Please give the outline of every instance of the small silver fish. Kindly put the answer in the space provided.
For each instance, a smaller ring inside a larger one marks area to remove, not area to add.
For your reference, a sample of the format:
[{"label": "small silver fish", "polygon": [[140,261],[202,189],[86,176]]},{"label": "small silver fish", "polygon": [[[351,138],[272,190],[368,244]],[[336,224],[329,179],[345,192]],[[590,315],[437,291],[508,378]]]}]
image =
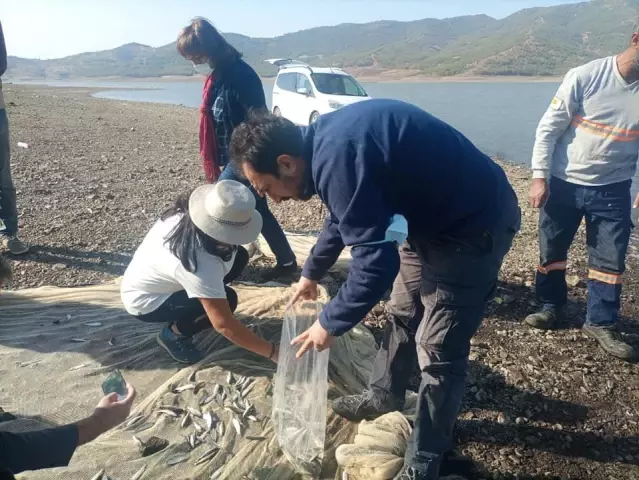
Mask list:
[{"label": "small silver fish", "polygon": [[88,341],[88,340],[81,338],[71,338],[70,341],[74,343],[84,343]]},{"label": "small silver fish", "polygon": [[125,429],[131,427],[136,424],[140,422],[144,417],[144,415],[142,414],[137,414],[136,416],[130,417],[123,423],[122,428]]},{"label": "small silver fish", "polygon": [[245,386],[244,386],[240,394],[242,398],[246,398],[248,395],[252,390],[255,384],[256,383],[251,383]]},{"label": "small silver fish", "polygon": [[140,479],[144,473],[147,467],[146,466],[146,465],[142,467],[131,477],[131,480],[140,480]]},{"label": "small silver fish", "polygon": [[248,415],[246,418],[249,420],[253,422],[257,422],[259,421],[257,417],[253,415]]},{"label": "small silver fish", "polygon": [[253,407],[253,405],[252,404],[248,404],[242,414],[242,417],[245,418],[246,418],[248,414],[252,411]]},{"label": "small silver fish", "polygon": [[204,413],[203,417],[206,423],[207,429],[207,431],[210,431],[212,428],[214,420],[213,415],[210,413],[212,412],[208,412]]},{"label": "small silver fish", "polygon": [[86,367],[89,364],[85,364],[83,363],[70,368],[69,371],[75,371]]},{"label": "small silver fish", "polygon": [[181,421],[180,426],[181,428],[185,428],[188,424],[191,418],[189,413],[187,413],[183,418]]},{"label": "small silver fish", "polygon": [[198,440],[196,435],[193,433],[192,433],[187,437],[187,441],[191,449],[195,449],[197,445]]},{"label": "small silver fish", "polygon": [[100,471],[91,478],[91,480],[101,480],[102,476],[104,475],[105,471],[106,470],[102,469]]},{"label": "small silver fish", "polygon": [[225,431],[225,427],[223,422],[221,421],[217,424],[216,429],[216,433],[218,437],[222,437],[224,435]]},{"label": "small silver fish", "polygon": [[202,454],[194,463],[195,467],[210,460],[219,452],[219,448],[217,447],[213,447]]},{"label": "small silver fish", "polygon": [[203,415],[201,411],[191,407],[187,407],[186,410],[192,415],[199,418],[202,418]]},{"label": "small silver fish", "polygon": [[109,339],[108,344],[111,346],[115,346],[116,342],[116,339],[117,338],[113,337]]},{"label": "small silver fish", "polygon": [[232,423],[238,435],[241,435],[242,433],[242,426],[240,420],[235,416],[233,416],[232,421]]},{"label": "small silver fish", "polygon": [[210,480],[216,480],[220,477],[223,472],[224,467],[221,467],[221,468],[213,472],[213,473],[210,478]]},{"label": "small silver fish", "polygon": [[181,386],[175,387],[173,390],[174,393],[180,393],[189,390],[194,390],[196,385],[194,383],[190,383]]},{"label": "small silver fish", "polygon": [[145,443],[145,442],[140,439],[140,438],[135,435],[131,436],[138,447],[144,447]]},{"label": "small silver fish", "polygon": [[205,428],[201,425],[194,419],[193,420],[193,425],[195,429],[198,433],[203,433],[205,430]]},{"label": "small silver fish", "polygon": [[156,425],[153,423],[148,422],[141,425],[133,430],[134,433],[139,433],[146,430],[153,428]]},{"label": "small silver fish", "polygon": [[103,325],[102,322],[86,322],[82,324],[85,326],[92,327],[99,327]]},{"label": "small silver fish", "polygon": [[193,390],[194,394],[196,394],[197,395],[201,389],[205,386],[205,382],[197,382]]},{"label": "small silver fish", "polygon": [[159,414],[164,414],[170,416],[174,418],[178,418],[179,416],[174,410],[164,409],[155,410],[157,411],[155,412]]},{"label": "small silver fish", "polygon": [[227,384],[231,385],[234,381],[234,377],[232,373],[232,372],[229,371],[227,375],[227,376],[226,380]]},{"label": "small silver fish", "polygon": [[22,368],[25,367],[35,365],[41,362],[41,360],[30,360],[32,361],[27,361],[19,363],[18,362],[18,367]]},{"label": "small silver fish", "polygon": [[246,436],[245,438],[248,440],[258,441],[262,441],[266,439],[266,437],[262,436]]},{"label": "small silver fish", "polygon": [[180,407],[173,405],[166,405],[160,404],[162,405],[156,405],[156,408],[159,409],[170,410],[174,412],[179,415],[183,413],[184,413],[184,409]]},{"label": "small silver fish", "polygon": [[199,405],[202,406],[206,405],[211,402],[214,398],[215,395],[213,394],[206,394],[206,392],[201,400],[200,399]]},{"label": "small silver fish", "polygon": [[218,396],[216,395],[221,394],[222,390],[223,390],[221,385],[217,383],[215,385],[214,383],[213,394],[214,396]]},{"label": "small silver fish", "polygon": [[190,455],[186,454],[177,454],[167,458],[167,466],[173,466],[184,462],[190,458]]},{"label": "small silver fish", "polygon": [[189,375],[188,380],[188,382],[195,382],[196,380],[196,376],[197,370],[193,370],[193,372]]}]

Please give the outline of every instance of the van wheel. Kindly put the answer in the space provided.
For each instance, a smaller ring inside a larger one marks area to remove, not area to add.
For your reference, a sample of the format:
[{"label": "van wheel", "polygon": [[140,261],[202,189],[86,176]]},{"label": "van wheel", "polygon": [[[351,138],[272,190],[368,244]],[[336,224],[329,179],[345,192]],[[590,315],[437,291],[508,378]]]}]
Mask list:
[{"label": "van wheel", "polygon": [[318,119],[320,115],[319,114],[317,111],[313,111],[311,115],[309,121],[310,124],[314,124]]},{"label": "van wheel", "polygon": [[280,111],[279,107],[274,107],[273,112],[274,115],[278,117],[282,116],[281,115],[281,109]]}]

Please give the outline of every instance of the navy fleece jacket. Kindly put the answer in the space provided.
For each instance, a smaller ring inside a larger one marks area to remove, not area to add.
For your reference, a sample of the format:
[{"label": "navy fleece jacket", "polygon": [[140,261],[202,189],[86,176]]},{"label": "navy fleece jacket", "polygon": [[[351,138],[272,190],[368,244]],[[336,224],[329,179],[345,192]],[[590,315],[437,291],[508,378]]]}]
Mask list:
[{"label": "navy fleece jacket", "polygon": [[404,215],[408,223],[409,237],[427,237],[450,236],[458,238],[478,235],[497,227],[500,219],[500,202],[517,201],[503,170],[455,129],[415,106],[399,101],[373,99],[351,105],[321,117],[316,124],[303,130],[308,193],[317,193],[330,212],[325,221],[323,231],[304,266],[302,276],[318,281],[335,262],[345,245],[350,246],[353,259],[347,280],[336,296],[323,311],[319,322],[332,335],[342,335],[360,322],[391,286],[398,272],[400,262],[396,244],[384,241],[387,229],[394,214]]}]

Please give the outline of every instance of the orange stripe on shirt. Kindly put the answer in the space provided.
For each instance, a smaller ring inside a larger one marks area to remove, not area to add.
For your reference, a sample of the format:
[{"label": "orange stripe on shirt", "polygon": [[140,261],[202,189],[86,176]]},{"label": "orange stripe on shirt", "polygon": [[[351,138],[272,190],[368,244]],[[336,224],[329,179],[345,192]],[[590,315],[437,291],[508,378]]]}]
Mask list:
[{"label": "orange stripe on shirt", "polygon": [[576,116],[571,123],[575,128],[582,128],[592,133],[604,138],[610,138],[617,141],[626,142],[631,142],[639,139],[639,130],[630,130],[613,127],[586,119],[580,116]]},{"label": "orange stripe on shirt", "polygon": [[622,274],[613,274],[602,272],[597,270],[589,269],[589,279],[596,280],[606,284],[619,285],[622,283]]}]

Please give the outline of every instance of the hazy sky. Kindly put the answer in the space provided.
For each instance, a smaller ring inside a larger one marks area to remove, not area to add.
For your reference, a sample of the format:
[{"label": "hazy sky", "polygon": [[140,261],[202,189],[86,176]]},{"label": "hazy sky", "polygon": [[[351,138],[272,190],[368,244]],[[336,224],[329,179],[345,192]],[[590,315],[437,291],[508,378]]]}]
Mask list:
[{"label": "hazy sky", "polygon": [[82,52],[109,49],[130,42],[137,42],[153,46],[160,46],[174,41],[180,29],[194,16],[204,16],[212,20],[220,30],[253,36],[270,37],[311,27],[351,22],[361,23],[384,19],[405,21],[431,17],[438,18],[484,13],[497,18],[502,18],[524,8],[535,6],[547,6],[565,3],[576,3],[581,0],[320,0],[110,0],[0,0],[0,15],[9,54],[29,58],[54,58]]}]

